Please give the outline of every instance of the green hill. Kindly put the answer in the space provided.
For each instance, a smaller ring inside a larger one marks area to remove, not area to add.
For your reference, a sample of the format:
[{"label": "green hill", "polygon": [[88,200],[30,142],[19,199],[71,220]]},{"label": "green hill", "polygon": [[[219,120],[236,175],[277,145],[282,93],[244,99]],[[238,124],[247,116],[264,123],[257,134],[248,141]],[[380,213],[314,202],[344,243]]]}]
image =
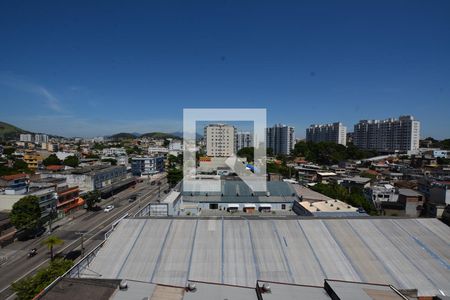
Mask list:
[{"label": "green hill", "polygon": [[109,138],[113,140],[120,140],[135,139],[137,136],[131,133],[116,133],[118,134],[111,135]]},{"label": "green hill", "polygon": [[171,134],[160,132],[149,132],[151,133],[146,133],[141,135],[140,138],[145,138],[162,139],[170,138],[174,139],[178,139],[180,138],[176,136]]},{"label": "green hill", "polygon": [[3,141],[4,141],[17,138],[19,134],[24,133],[29,133],[29,132],[12,125],[7,123],[3,122],[0,121],[0,140]]}]

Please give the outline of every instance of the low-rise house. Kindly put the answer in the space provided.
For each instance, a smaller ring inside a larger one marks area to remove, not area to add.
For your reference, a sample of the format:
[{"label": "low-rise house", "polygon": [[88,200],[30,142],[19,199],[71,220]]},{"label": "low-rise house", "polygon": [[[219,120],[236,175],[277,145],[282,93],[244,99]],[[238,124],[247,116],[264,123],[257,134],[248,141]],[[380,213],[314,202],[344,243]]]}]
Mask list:
[{"label": "low-rise house", "polygon": [[418,190],[425,196],[426,204],[426,210],[425,215],[430,217],[434,217],[441,218],[443,212],[446,206],[450,204],[450,181],[438,180],[432,178],[424,177],[418,180]]},{"label": "low-rise house", "polygon": [[337,179],[337,183],[345,187],[350,189],[353,188],[357,188],[362,189],[370,187],[371,178],[363,177],[359,176],[356,176],[352,177],[346,177],[339,179]]},{"label": "low-rise house", "polygon": [[392,185],[388,183],[383,183],[385,184],[378,184],[371,187],[365,189],[364,192],[366,197],[368,201],[372,201],[372,202],[377,209],[381,209],[381,204],[384,203],[388,202],[390,203],[394,203],[398,201],[398,194],[395,187]]},{"label": "low-rise house", "polygon": [[417,217],[421,215],[423,208],[424,200],[424,196],[420,193],[414,190],[410,189],[399,189],[398,194],[398,202],[381,202],[381,211],[383,215],[390,216],[398,216]]},{"label": "low-rise house", "polygon": [[28,174],[22,173],[18,173],[20,174],[7,175],[0,177],[0,187],[4,189],[4,193],[8,195],[20,195],[24,194],[28,192],[29,179],[30,179]]}]

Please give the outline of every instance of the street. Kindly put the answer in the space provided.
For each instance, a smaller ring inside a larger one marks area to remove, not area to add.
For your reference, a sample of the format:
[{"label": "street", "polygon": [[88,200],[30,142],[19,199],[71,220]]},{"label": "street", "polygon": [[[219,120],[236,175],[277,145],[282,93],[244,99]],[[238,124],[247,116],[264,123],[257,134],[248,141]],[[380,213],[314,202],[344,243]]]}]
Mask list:
[{"label": "street", "polygon": [[[168,188],[166,178],[161,179],[161,186],[156,185],[152,185],[147,181],[137,183],[135,187],[129,188],[101,202],[102,210],[93,212],[84,212],[72,220],[64,220],[63,225],[57,225],[62,222],[55,222],[52,234],[64,240],[64,244],[55,248],[55,253],[63,256],[72,251],[77,250],[81,252],[81,243],[83,238],[84,254],[93,249],[104,240],[105,233],[110,229],[112,224],[118,219],[127,214],[132,215],[148,203],[157,200],[159,191],[161,191],[161,197],[165,197],[163,191]],[[41,243],[49,236],[48,231],[40,237],[24,242],[18,241],[6,247],[6,249],[11,248],[14,254],[9,257],[6,263],[0,265],[0,299],[11,299],[13,294],[11,287],[12,283],[24,277],[32,274],[41,267],[49,263],[50,259],[49,250]],[[28,251],[33,248],[37,248],[37,253],[34,257],[28,258]],[[112,204],[116,207],[111,212],[104,212],[103,207]],[[130,203],[128,200],[132,194],[138,194],[138,199]]]}]

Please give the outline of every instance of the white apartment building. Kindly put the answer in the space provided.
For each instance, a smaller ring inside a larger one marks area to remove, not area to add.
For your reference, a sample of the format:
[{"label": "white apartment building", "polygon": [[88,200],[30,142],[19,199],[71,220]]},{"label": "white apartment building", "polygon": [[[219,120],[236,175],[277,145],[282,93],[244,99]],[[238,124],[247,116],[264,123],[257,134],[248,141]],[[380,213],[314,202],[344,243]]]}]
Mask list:
[{"label": "white apartment building", "polygon": [[181,141],[177,140],[172,140],[169,145],[169,151],[181,151],[183,150],[183,146]]},{"label": "white apartment building", "polygon": [[347,128],[343,124],[339,122],[328,124],[314,124],[310,126],[310,127],[306,129],[306,142],[333,142],[339,144],[346,145],[347,133]]},{"label": "white apartment building", "polygon": [[126,156],[127,154],[125,148],[117,148],[111,147],[113,148],[106,148],[102,150],[102,154],[105,156]]},{"label": "white apartment building", "polygon": [[254,147],[253,142],[253,135],[249,132],[237,132],[236,135],[235,139],[236,145],[236,152],[242,149],[243,148]]},{"label": "white apartment building", "polygon": [[23,142],[33,142],[33,135],[31,134],[20,134],[20,141]]},{"label": "white apartment building", "polygon": [[276,155],[280,154],[285,155],[289,155],[294,148],[295,144],[294,127],[292,127],[280,124],[278,124],[270,128],[267,128],[266,134],[267,136],[266,138],[267,148],[271,148],[275,156]]},{"label": "white apartment building", "polygon": [[236,129],[234,126],[225,124],[210,124],[204,128],[204,136],[206,143],[206,150],[207,156],[216,157],[227,157],[232,156],[235,152],[235,141]]},{"label": "white apartment building", "polygon": [[49,139],[48,135],[44,134],[35,134],[34,138],[34,142],[37,144],[46,143],[48,143]]},{"label": "white apartment building", "polygon": [[407,152],[408,151],[414,151],[419,148],[420,130],[420,121],[415,120],[413,116],[400,116],[399,119],[373,120],[362,120],[354,126],[354,143],[358,148],[390,152],[397,151]]}]

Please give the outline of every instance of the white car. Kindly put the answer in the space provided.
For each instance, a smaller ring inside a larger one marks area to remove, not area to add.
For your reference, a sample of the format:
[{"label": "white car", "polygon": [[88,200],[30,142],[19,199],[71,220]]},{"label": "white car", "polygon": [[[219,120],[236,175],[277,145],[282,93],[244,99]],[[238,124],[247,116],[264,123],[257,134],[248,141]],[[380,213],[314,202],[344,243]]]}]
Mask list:
[{"label": "white car", "polygon": [[105,207],[104,212],[109,212],[114,209],[114,205],[109,205]]}]

